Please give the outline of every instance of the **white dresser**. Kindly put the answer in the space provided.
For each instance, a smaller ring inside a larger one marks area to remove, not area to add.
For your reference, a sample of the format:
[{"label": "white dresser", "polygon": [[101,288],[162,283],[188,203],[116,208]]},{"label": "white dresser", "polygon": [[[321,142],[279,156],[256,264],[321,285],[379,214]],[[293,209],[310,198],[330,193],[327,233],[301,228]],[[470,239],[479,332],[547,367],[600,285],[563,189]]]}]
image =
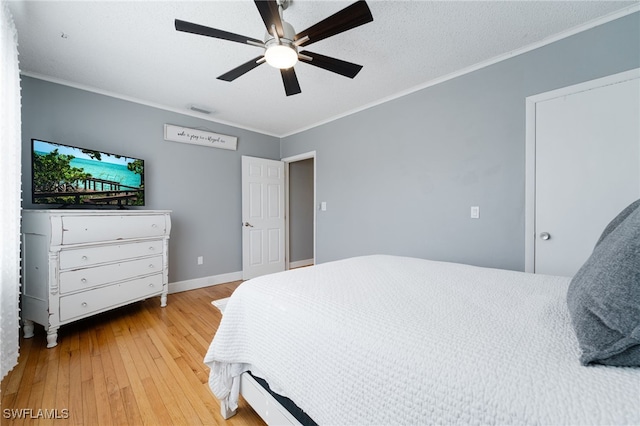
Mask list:
[{"label": "white dresser", "polygon": [[57,334],[60,326],[86,317],[153,296],[160,296],[161,306],[166,306],[168,287],[168,242],[171,225],[169,211],[145,210],[22,210],[22,318],[24,322],[24,338],[33,337],[35,322],[43,325],[47,331],[47,348],[57,346]]}]

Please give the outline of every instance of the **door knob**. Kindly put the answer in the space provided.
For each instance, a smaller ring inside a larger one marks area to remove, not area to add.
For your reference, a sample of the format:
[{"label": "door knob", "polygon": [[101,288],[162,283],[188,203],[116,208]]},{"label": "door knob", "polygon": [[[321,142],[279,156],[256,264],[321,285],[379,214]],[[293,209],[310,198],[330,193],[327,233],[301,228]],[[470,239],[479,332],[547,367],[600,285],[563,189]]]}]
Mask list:
[{"label": "door knob", "polygon": [[551,237],[549,233],[547,232],[543,232],[540,234],[540,238],[543,240],[549,240]]},{"label": "door knob", "polygon": [[244,222],[243,226],[248,227],[253,227],[253,225],[252,225],[248,222]]}]

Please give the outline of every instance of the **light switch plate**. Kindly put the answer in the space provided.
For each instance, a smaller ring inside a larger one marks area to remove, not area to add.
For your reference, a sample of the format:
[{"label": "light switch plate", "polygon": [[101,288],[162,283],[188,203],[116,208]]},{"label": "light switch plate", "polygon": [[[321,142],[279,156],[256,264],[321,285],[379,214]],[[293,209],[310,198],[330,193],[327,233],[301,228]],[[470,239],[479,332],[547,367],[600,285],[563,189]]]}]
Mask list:
[{"label": "light switch plate", "polygon": [[471,209],[470,217],[474,219],[478,219],[479,217],[479,206],[472,206]]}]

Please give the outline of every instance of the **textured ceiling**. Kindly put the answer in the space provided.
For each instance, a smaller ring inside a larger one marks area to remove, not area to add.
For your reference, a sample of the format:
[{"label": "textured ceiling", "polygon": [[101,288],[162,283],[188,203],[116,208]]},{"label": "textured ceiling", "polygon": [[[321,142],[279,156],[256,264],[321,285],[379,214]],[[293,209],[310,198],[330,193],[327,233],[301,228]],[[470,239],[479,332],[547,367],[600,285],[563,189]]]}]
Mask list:
[{"label": "textured ceiling", "polygon": [[[408,92],[458,71],[543,41],[557,34],[629,7],[637,8],[638,2],[590,1],[466,1],[368,1],[375,21],[313,44],[315,52],[363,65],[363,69],[353,80],[303,63],[295,66],[302,93],[287,98],[278,70],[264,64],[230,83],[215,78],[260,54],[261,48],[174,31],[175,18],[255,38],[262,39],[265,29],[254,3],[247,0],[238,1],[112,1],[10,1],[9,6],[18,30],[20,65],[23,73],[194,115],[188,108],[193,104],[213,110],[212,114],[200,117],[277,136],[285,136]],[[299,32],[352,3],[344,1],[293,0],[283,17]]]}]

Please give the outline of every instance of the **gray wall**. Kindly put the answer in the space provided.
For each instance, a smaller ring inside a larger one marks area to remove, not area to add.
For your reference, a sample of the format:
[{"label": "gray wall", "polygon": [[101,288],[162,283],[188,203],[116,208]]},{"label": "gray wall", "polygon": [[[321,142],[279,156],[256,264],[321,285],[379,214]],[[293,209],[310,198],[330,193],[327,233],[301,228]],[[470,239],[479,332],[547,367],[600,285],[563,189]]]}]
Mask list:
[{"label": "gray wall", "polygon": [[[22,83],[23,186],[23,208],[46,208],[32,205],[30,196],[31,184],[30,139],[36,138],[145,159],[146,209],[172,209],[172,230],[169,247],[169,283],[210,276],[242,270],[241,247],[241,155],[248,155],[279,160],[279,139],[261,134],[61,85],[23,76]],[[163,127],[165,123],[206,130],[238,137],[238,151],[163,141]],[[204,256],[204,265],[198,266],[196,260],[197,256]]]},{"label": "gray wall", "polygon": [[314,158],[289,163],[289,229],[290,261],[293,262],[311,259],[314,257],[313,248],[313,241],[314,189]]},{"label": "gray wall", "polygon": [[[316,263],[371,253],[389,253],[524,271],[525,143],[525,97],[639,67],[640,63],[640,14],[636,13],[543,47],[307,131],[284,138],[281,142],[281,156],[285,157],[316,150],[317,202],[327,201],[327,212],[319,211],[317,217]],[[470,206],[480,206],[480,219],[470,219]]]},{"label": "gray wall", "polygon": [[[327,212],[317,211],[316,263],[370,253],[390,253],[519,270],[524,270],[525,97],[531,95],[640,67],[640,14],[636,13],[527,53],[310,130],[280,140],[265,135],[24,76],[22,81],[23,163],[23,208],[38,208],[30,203],[30,138],[37,138],[142,158],[146,160],[147,209],[173,209],[173,227],[170,245],[170,283],[241,270],[241,184],[240,180],[241,154],[276,159],[316,150],[317,202],[327,201]],[[163,141],[164,123],[205,129],[238,137],[238,152]],[[480,205],[480,220],[469,219],[469,207]],[[196,266],[196,256],[204,255],[204,265]]]}]

